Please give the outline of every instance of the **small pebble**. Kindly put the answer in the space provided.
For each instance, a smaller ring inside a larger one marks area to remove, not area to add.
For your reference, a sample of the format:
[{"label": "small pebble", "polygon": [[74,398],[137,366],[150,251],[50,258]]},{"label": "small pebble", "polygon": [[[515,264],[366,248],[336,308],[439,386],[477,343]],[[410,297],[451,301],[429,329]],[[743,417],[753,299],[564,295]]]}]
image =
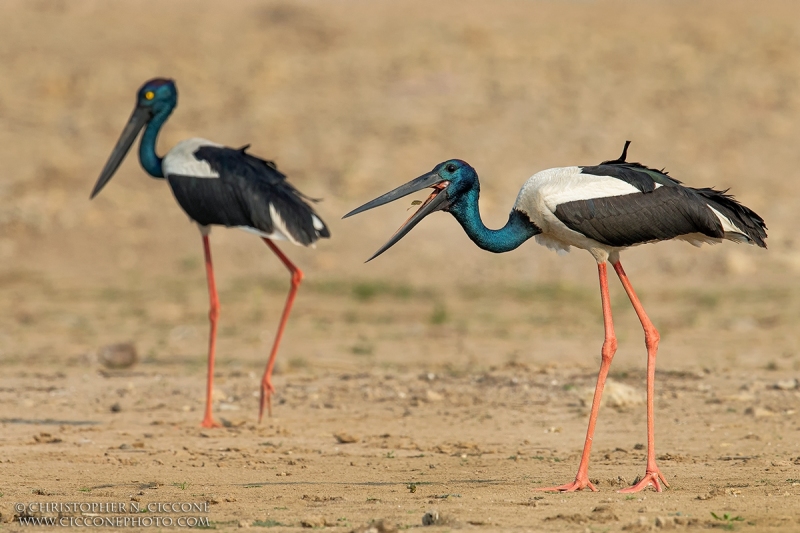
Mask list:
[{"label": "small pebble", "polygon": [[435,391],[429,389],[429,390],[426,391],[426,397],[427,401],[433,402],[437,402],[442,400],[444,399],[443,395]]},{"label": "small pebble", "polygon": [[675,525],[674,518],[672,517],[664,517],[658,516],[655,520],[655,527],[663,529],[674,529]]},{"label": "small pebble", "polygon": [[326,526],[326,522],[324,518],[319,516],[313,516],[302,519],[300,523],[303,528],[320,528]]},{"label": "small pebble", "polygon": [[124,369],[129,368],[136,364],[138,357],[135,345],[131,342],[106,345],[99,349],[98,354],[98,359],[106,368],[113,369]]},{"label": "small pebble", "polygon": [[344,431],[336,433],[333,435],[337,442],[341,444],[352,443],[358,442],[359,438]]},{"label": "small pebble", "polygon": [[435,509],[424,514],[422,518],[422,522],[423,526],[427,526],[436,525],[440,520],[439,513]]},{"label": "small pebble", "polygon": [[783,380],[776,382],[773,386],[774,389],[781,390],[792,390],[796,389],[800,387],[800,383],[797,378],[791,379]]},{"label": "small pebble", "polygon": [[756,418],[762,418],[771,417],[775,415],[773,411],[762,407],[750,407],[744,410],[744,414],[753,416]]}]

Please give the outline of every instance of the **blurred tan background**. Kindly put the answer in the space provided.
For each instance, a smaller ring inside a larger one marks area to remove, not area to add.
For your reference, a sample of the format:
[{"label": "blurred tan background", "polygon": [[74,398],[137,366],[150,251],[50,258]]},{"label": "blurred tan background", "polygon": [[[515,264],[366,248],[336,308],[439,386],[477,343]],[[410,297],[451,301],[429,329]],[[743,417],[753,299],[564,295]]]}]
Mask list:
[{"label": "blurred tan background", "polygon": [[[307,274],[295,319],[337,320],[375,295],[389,297],[386,315],[391,322],[392,297],[415,294],[423,311],[412,309],[398,322],[462,322],[506,308],[502,290],[530,292],[506,318],[509,324],[527,315],[524,340],[538,335],[542,321],[567,304],[563,320],[599,322],[595,266],[589,255],[578,250],[563,258],[531,242],[513,253],[494,256],[476,248],[449,215],[433,215],[378,261],[362,264],[407,217],[411,199],[343,221],[344,212],[454,156],[469,161],[482,178],[481,212],[488,226],[502,226],[521,184],[537,170],[616,158],[626,138],[633,141],[629,158],[661,169],[690,185],[726,188],[767,219],[769,251],[729,243],[699,250],[680,242],[630,249],[622,260],[657,324],[694,329],[699,339],[725,327],[781,343],[772,353],[754,356],[759,362],[793,350],[800,254],[795,229],[800,221],[796,171],[800,166],[800,12],[794,1],[556,2],[383,2],[348,0],[336,2],[40,1],[5,0],[0,6],[0,291],[3,310],[0,355],[14,359],[78,357],[105,341],[135,337],[153,357],[179,352],[203,360],[206,296],[200,237],[174,201],[164,182],[148,178],[132,151],[112,183],[91,203],[88,194],[131,109],[136,89],[151,76],[175,78],[180,100],[159,141],[162,154],[182,138],[199,135],[234,147],[249,143],[254,154],[273,160],[304,193],[325,199],[317,207],[334,236],[313,250],[283,246]],[[211,234],[218,279],[223,295],[223,322],[252,337],[253,354],[262,353],[271,337],[288,280],[283,268],[258,240],[243,232],[218,229]],[[344,318],[340,328],[320,333],[319,346],[354,333]],[[190,342],[168,350],[184,326],[196,331]],[[469,289],[481,295],[477,304],[461,301]],[[616,310],[629,312],[615,284]],[[245,313],[257,327],[242,326],[238,313]],[[511,338],[509,351],[526,351]],[[698,320],[684,318],[687,312],[702,313]],[[663,307],[677,298],[685,307]],[[641,342],[631,320],[631,338]],[[698,308],[693,293],[707,303]]]}]

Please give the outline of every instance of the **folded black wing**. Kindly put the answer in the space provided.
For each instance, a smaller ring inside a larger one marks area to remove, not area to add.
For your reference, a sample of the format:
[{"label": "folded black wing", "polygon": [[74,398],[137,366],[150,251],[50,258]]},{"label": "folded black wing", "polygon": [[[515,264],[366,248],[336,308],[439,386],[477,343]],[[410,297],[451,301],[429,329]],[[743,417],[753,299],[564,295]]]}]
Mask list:
[{"label": "folded black wing", "polygon": [[252,228],[266,235],[281,234],[298,244],[309,245],[330,235],[328,228],[309,204],[312,199],[304,195],[291,185],[273,163],[246,153],[246,147],[239,149],[207,145],[194,150],[193,156],[199,161],[205,161],[219,177],[200,177],[184,175],[171,175],[166,176],[178,202],[192,219],[203,225],[242,226]]}]

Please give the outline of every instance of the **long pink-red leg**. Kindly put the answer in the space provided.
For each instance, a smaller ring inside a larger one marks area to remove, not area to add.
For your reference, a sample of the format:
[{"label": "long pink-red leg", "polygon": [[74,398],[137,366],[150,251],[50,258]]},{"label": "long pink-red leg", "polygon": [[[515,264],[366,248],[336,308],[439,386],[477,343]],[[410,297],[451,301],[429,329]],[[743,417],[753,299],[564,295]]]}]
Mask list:
[{"label": "long pink-red leg", "polygon": [[293,305],[298,288],[304,276],[302,271],[288,259],[274,243],[270,239],[264,238],[262,239],[279,258],[291,273],[291,285],[284,308],[278,330],[275,338],[270,356],[262,379],[260,400],[259,417],[259,422],[262,420],[265,404],[267,408],[269,416],[272,416],[271,407],[271,394],[275,391],[271,381],[271,377],[276,357],[286,324]]},{"label": "long pink-red leg", "polygon": [[646,475],[634,486],[618,491],[622,493],[638,492],[650,485],[654,485],[656,492],[662,492],[661,482],[668,487],[668,483],[656,464],[654,436],[654,397],[655,363],[660,335],[648,317],[619,261],[612,264],[628,296],[644,330],[647,353],[647,454]]},{"label": "long pink-red leg", "polygon": [[212,399],[216,341],[217,327],[217,322],[219,315],[219,302],[215,284],[209,240],[208,236],[205,232],[202,236],[203,240],[210,304],[209,316],[210,324],[210,328],[208,358],[208,369],[205,414],[201,426],[207,428],[220,427],[220,424],[215,421],[212,416]]},{"label": "long pink-red leg", "polygon": [[607,264],[603,262],[598,264],[598,268],[602,303],[605,337],[601,352],[601,364],[598,376],[592,404],[586,438],[576,478],[573,482],[559,486],[535,489],[543,491],[555,491],[570,492],[587,488],[593,491],[598,490],[588,479],[588,467],[594,432],[602,395],[604,387],[612,360],[617,348],[617,341],[614,330],[608,289]]}]

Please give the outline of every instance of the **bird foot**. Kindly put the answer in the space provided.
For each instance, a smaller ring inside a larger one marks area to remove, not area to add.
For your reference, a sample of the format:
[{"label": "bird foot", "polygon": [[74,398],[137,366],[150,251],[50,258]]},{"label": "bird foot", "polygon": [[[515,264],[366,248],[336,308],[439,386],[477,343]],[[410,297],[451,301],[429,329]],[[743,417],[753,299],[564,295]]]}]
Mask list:
[{"label": "bird foot", "polygon": [[275,392],[275,390],[271,382],[270,376],[265,376],[261,384],[260,404],[259,413],[259,424],[262,420],[265,406],[267,407],[268,416],[272,418],[271,403],[271,394]]},{"label": "bird foot", "polygon": [[661,482],[665,487],[670,488],[664,476],[657,467],[654,469],[648,469],[644,477],[637,483],[630,487],[617,491],[620,493],[633,493],[641,491],[651,485],[655,488],[656,492],[662,492]]},{"label": "bird foot", "polygon": [[587,488],[593,492],[597,491],[596,487],[591,483],[586,475],[583,476],[579,475],[573,482],[559,486],[542,488],[535,488],[536,491],[559,492],[573,492]]},{"label": "bird foot", "polygon": [[207,414],[201,423],[201,427],[206,428],[219,428],[223,425],[219,423],[214,420],[210,414]]}]

